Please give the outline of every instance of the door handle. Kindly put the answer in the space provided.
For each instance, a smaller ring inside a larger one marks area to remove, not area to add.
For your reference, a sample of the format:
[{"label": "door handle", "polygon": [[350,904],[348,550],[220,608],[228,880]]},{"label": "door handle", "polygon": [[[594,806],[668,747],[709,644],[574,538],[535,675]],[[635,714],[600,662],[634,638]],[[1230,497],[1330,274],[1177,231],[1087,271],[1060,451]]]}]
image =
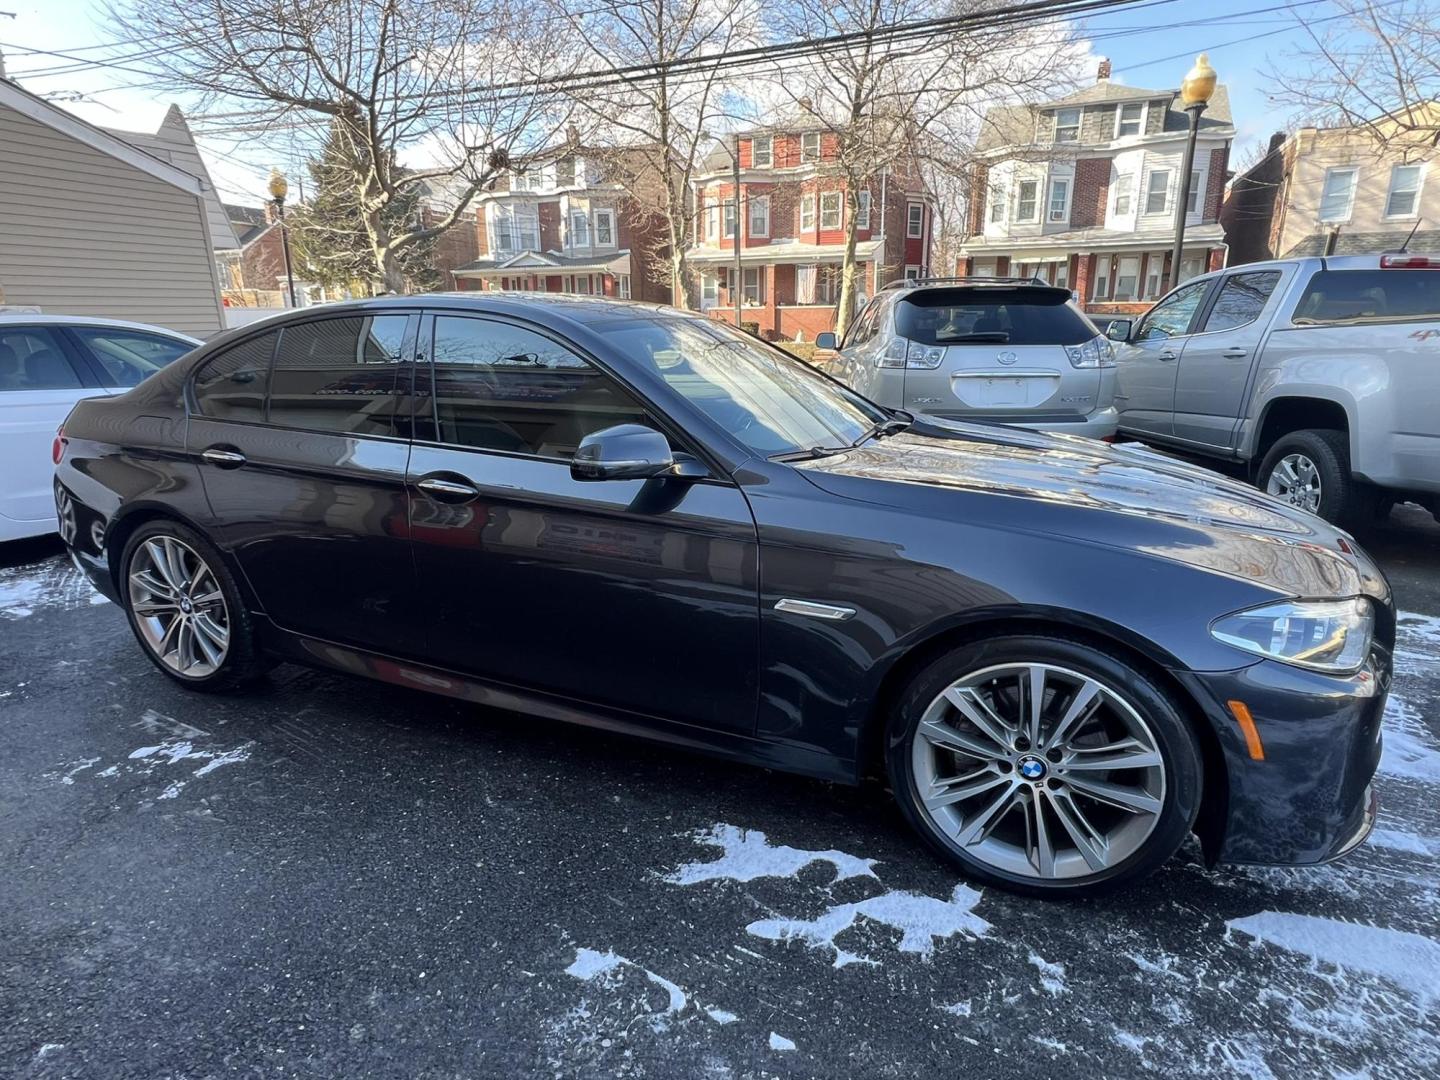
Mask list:
[{"label": "door handle", "polygon": [[1162,361],[1173,361],[1178,359],[1178,354],[1170,350],[1166,349],[1159,352],[1158,355],[1158,359]]},{"label": "door handle", "polygon": [[416,483],[417,488],[436,501],[453,504],[468,502],[479,496],[480,492],[478,488],[467,482],[447,479],[436,476],[427,476]]},{"label": "door handle", "polygon": [[247,460],[244,454],[236,450],[219,447],[209,447],[200,454],[203,460],[220,468],[227,469],[235,469],[245,464]]},{"label": "door handle", "polygon": [[1226,349],[1222,353],[1222,357],[1236,359],[1243,358],[1248,355],[1248,349],[1236,347]]}]

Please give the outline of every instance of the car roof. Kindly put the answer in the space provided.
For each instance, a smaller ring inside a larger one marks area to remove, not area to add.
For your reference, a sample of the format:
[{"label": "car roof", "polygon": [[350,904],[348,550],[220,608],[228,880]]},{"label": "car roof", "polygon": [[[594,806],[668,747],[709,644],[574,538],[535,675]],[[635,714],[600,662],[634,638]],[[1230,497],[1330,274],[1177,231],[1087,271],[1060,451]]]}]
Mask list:
[{"label": "car roof", "polygon": [[16,312],[0,312],[0,327],[11,325],[50,325],[96,327],[115,329],[127,329],[160,334],[199,344],[200,338],[164,327],[129,321],[96,317]]}]

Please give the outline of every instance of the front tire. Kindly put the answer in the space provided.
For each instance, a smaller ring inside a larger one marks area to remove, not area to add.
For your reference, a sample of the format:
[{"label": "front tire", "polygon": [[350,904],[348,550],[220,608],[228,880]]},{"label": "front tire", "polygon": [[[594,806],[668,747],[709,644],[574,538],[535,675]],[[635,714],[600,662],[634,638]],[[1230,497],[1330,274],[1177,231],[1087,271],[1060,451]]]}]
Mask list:
[{"label": "front tire", "polygon": [[269,665],[258,649],[253,625],[239,588],[219,551],[196,531],[171,520],[157,520],[141,526],[129,539],[121,556],[119,590],[130,625],[148,658],[167,676],[190,689],[211,692],[232,690],[261,676]]},{"label": "front tire", "polygon": [[1079,642],[1042,636],[1011,636],[966,644],[935,659],[916,676],[892,710],[886,746],[886,768],[903,815],[931,846],[972,878],[1030,895],[1076,897],[1104,893],[1153,871],[1175,853],[1196,821],[1202,790],[1201,754],[1196,734],[1171,696],[1140,669]]}]

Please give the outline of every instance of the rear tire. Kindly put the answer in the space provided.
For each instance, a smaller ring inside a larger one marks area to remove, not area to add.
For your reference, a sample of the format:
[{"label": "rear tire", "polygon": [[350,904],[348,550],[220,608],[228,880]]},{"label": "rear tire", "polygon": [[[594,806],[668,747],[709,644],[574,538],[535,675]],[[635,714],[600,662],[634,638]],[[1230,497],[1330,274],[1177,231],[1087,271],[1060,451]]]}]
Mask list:
[{"label": "rear tire", "polygon": [[1359,528],[1373,522],[1378,501],[1376,491],[1351,475],[1348,438],[1345,432],[1331,429],[1308,429],[1288,433],[1276,441],[1264,458],[1257,477],[1256,486],[1283,501],[1316,514],[1330,522],[1345,528]]},{"label": "rear tire", "polygon": [[148,659],[167,676],[190,689],[206,692],[231,691],[262,676],[272,664],[260,651],[253,624],[241,592],[221,553],[197,531],[172,520],[156,520],[142,525],[127,541],[120,562],[119,593],[132,629]]},{"label": "rear tire", "polygon": [[1202,758],[1197,736],[1177,703],[1143,671],[1083,643],[1045,636],[1011,636],[970,643],[943,654],[918,673],[894,706],[887,726],[886,767],[901,812],[930,846],[972,878],[1016,892],[1047,897],[1071,898],[1103,894],[1152,872],[1174,854],[1194,825],[1202,795]]}]

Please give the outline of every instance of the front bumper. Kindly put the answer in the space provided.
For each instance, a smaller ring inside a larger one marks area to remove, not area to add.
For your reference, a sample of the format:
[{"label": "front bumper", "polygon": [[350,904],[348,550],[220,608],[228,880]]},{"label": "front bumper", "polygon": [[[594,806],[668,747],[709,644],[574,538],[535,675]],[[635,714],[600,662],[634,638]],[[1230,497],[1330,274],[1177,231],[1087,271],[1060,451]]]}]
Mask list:
[{"label": "front bumper", "polygon": [[[1353,676],[1330,676],[1267,660],[1236,671],[1217,673],[1174,672],[1204,709],[1221,746],[1227,778],[1223,828],[1215,831],[1206,853],[1214,862],[1307,865],[1338,859],[1362,843],[1373,827],[1377,800],[1372,783],[1381,755],[1381,721],[1391,676],[1389,655],[1377,647],[1366,667]],[[1241,727],[1226,704],[1241,701],[1249,708],[1263,748],[1263,761],[1252,757]]]}]

